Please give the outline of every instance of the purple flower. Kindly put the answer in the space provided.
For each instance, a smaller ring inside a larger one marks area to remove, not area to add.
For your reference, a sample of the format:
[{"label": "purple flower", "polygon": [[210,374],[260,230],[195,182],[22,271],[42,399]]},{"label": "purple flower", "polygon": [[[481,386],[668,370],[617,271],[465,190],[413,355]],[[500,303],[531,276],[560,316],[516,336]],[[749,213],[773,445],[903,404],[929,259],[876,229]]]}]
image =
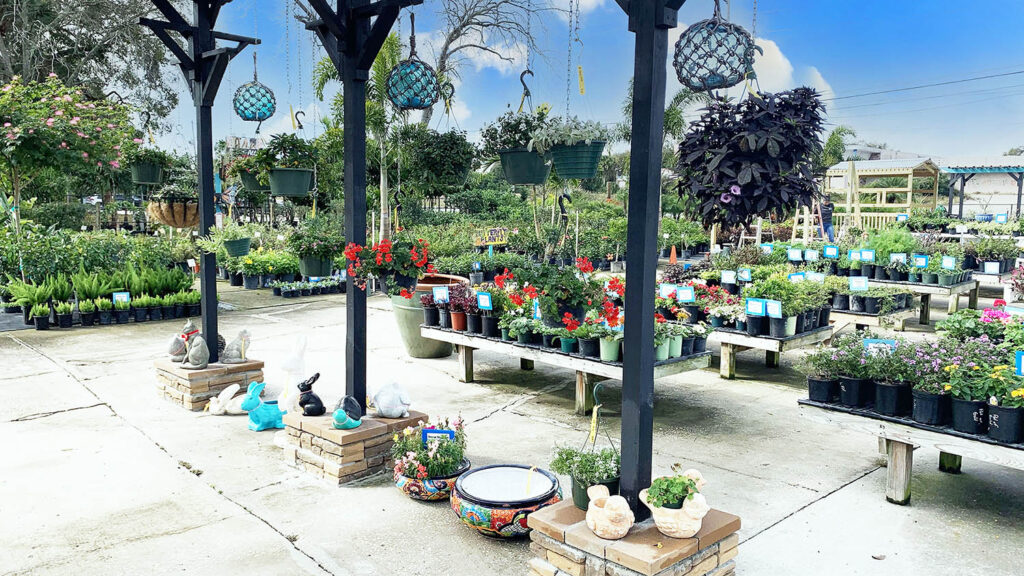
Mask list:
[{"label": "purple flower", "polygon": [[723,203],[731,203],[733,198],[730,194],[726,193],[722,193],[720,197],[720,201]]},{"label": "purple flower", "polygon": [[736,185],[734,185],[730,187],[730,193],[737,196],[741,194],[741,190],[740,186]]}]

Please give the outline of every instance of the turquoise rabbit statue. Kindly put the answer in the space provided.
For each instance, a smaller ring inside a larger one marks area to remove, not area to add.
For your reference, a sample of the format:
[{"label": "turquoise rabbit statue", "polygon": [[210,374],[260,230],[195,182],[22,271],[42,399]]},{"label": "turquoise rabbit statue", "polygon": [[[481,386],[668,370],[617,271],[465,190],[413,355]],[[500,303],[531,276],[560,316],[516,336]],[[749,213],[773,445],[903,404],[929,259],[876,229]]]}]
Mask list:
[{"label": "turquoise rabbit statue", "polygon": [[281,418],[286,412],[280,410],[277,401],[265,401],[259,398],[267,383],[251,382],[248,388],[245,399],[241,402],[241,409],[248,411],[249,421],[248,426],[250,430],[259,431],[270,429],[281,429],[286,428]]}]

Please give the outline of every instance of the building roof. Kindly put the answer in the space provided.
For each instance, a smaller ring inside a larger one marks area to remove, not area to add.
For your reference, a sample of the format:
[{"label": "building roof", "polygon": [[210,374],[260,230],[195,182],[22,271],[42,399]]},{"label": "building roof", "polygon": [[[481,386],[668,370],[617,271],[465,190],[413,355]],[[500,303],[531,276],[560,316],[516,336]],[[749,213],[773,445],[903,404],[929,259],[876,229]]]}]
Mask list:
[{"label": "building roof", "polygon": [[[881,160],[854,161],[855,169],[859,175],[871,175],[885,173],[905,173],[909,171],[925,170],[935,172],[940,169],[930,158],[920,157],[918,158]],[[834,174],[847,173],[850,161],[843,161],[831,167],[828,172]]]},{"label": "building roof", "polygon": [[939,163],[943,172],[960,174],[969,173],[1011,173],[1024,172],[1024,156],[998,156],[996,157],[958,158],[945,159]]}]

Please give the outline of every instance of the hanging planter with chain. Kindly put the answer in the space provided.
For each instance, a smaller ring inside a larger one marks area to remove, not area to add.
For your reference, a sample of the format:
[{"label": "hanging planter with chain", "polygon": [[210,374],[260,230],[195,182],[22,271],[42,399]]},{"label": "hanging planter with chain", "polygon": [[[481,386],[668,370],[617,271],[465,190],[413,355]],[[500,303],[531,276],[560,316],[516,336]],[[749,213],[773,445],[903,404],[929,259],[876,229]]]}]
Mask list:
[{"label": "hanging planter with chain", "polygon": [[270,88],[259,82],[256,66],[256,53],[253,57],[254,63],[254,77],[253,81],[242,85],[237,89],[233,99],[233,106],[236,113],[242,120],[250,122],[258,122],[256,133],[259,133],[260,125],[276,113],[276,99]]},{"label": "hanging planter with chain", "polygon": [[409,59],[400,61],[390,72],[386,81],[386,93],[388,98],[395,107],[402,111],[411,110],[421,110],[429,108],[440,100],[440,87],[436,73],[431,66],[417,57],[415,39],[415,15],[411,13],[410,18],[412,31],[410,37],[410,54]]},{"label": "hanging planter with chain", "polygon": [[715,10],[712,18],[695,23],[681,35],[675,46],[673,64],[680,82],[694,93],[729,88],[752,76],[755,53],[763,53],[762,49],[756,45],[753,37],[742,27],[724,20],[720,11],[719,0],[715,0]]}]

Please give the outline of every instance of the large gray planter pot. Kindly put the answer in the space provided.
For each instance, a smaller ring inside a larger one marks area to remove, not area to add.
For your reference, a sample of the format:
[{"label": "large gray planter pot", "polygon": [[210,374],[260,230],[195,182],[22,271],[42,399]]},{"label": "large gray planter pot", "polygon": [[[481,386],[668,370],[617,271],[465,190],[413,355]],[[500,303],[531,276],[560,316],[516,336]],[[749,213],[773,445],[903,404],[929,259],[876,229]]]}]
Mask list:
[{"label": "large gray planter pot", "polygon": [[450,356],[453,349],[452,344],[422,337],[420,333],[420,326],[424,320],[423,309],[419,298],[425,294],[431,294],[434,286],[451,286],[463,282],[467,282],[465,278],[447,275],[427,275],[417,283],[412,300],[397,296],[391,297],[394,316],[404,345],[409,356],[413,358],[441,358]]}]

